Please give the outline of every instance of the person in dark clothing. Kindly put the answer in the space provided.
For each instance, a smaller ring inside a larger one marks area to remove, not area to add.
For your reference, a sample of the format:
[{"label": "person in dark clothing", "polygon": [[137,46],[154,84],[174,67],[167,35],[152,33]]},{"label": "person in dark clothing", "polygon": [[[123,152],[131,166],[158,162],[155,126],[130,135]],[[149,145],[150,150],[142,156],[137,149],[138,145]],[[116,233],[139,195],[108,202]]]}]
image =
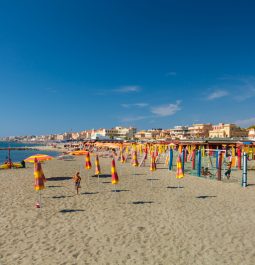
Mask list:
[{"label": "person in dark clothing", "polygon": [[26,164],[24,160],[21,161],[22,168],[25,168],[26,166]]}]

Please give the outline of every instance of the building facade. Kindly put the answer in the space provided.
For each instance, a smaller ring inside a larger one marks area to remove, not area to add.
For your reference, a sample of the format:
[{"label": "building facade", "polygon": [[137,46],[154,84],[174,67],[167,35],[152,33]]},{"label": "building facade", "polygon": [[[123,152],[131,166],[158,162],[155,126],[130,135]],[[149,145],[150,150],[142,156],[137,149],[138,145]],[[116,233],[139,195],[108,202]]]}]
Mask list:
[{"label": "building facade", "polygon": [[239,127],[238,127],[234,124],[229,124],[219,123],[218,125],[214,125],[212,126],[212,130],[209,131],[209,137],[212,138],[225,138],[242,137],[247,137],[248,135],[248,131]]},{"label": "building facade", "polygon": [[190,133],[189,128],[188,126],[175,126],[174,129],[170,129],[170,137],[173,139],[180,139],[180,140],[184,139],[188,139],[190,137]]},{"label": "building facade", "polygon": [[194,124],[190,127],[188,128],[190,136],[190,138],[204,138],[209,137],[209,131],[212,130],[213,127],[212,124],[208,123],[210,124]]},{"label": "building facade", "polygon": [[255,128],[250,128],[248,132],[248,138],[251,139],[255,139]]}]

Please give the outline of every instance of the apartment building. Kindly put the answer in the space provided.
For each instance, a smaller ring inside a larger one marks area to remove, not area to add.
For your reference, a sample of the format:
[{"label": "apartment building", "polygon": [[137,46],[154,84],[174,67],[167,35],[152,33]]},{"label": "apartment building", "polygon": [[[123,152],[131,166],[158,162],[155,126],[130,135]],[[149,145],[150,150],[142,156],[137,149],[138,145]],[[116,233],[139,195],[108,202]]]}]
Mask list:
[{"label": "apartment building", "polygon": [[212,124],[208,123],[210,124],[194,124],[188,128],[190,136],[190,138],[204,138],[209,137],[209,131],[212,130],[213,127]]},{"label": "apartment building", "polygon": [[248,131],[248,138],[251,139],[255,139],[255,128],[250,128]]},{"label": "apartment building", "polygon": [[175,126],[174,129],[170,129],[170,137],[173,139],[178,139],[182,140],[187,139],[190,137],[190,133],[189,128],[188,126]]},{"label": "apartment building", "polygon": [[212,130],[209,131],[209,137],[212,138],[224,138],[241,137],[247,137],[248,135],[248,131],[239,127],[238,127],[234,124],[229,124],[219,123],[218,125],[214,125],[212,126]]}]

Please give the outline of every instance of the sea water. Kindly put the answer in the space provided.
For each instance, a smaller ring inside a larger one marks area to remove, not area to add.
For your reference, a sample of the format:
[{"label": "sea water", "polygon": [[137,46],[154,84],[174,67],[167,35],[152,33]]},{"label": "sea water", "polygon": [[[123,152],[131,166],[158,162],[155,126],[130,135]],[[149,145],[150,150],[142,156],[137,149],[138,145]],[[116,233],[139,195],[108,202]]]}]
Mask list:
[{"label": "sea water", "polygon": [[[46,151],[26,150],[11,150],[10,152],[11,160],[14,162],[20,162],[28,157],[39,153],[40,154],[46,154],[54,157],[58,155],[59,154],[58,152],[50,151]],[[14,142],[1,142],[0,140],[0,148],[17,147],[35,147],[41,145],[39,144],[33,144]],[[8,157],[8,150],[0,150],[0,164],[4,163]]]}]

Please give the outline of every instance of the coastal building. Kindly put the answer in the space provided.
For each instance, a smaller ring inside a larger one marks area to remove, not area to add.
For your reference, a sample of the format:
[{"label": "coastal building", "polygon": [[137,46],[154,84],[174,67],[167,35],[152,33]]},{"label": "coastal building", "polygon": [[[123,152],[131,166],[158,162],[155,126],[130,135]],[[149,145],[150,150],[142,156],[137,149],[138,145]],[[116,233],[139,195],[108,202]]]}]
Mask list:
[{"label": "coastal building", "polygon": [[175,126],[174,129],[170,129],[170,137],[173,139],[180,139],[180,140],[184,139],[188,139],[190,137],[190,133],[189,128],[188,126]]},{"label": "coastal building", "polygon": [[134,137],[139,140],[141,140],[145,139],[145,135],[146,131],[142,130],[140,131],[138,131],[135,135]]},{"label": "coastal building", "polygon": [[78,132],[73,132],[71,137],[73,140],[77,140],[80,139],[80,133]]},{"label": "coastal building", "polygon": [[118,138],[123,139],[133,139],[136,133],[136,128],[132,127],[127,128],[125,127],[117,126],[117,127],[109,129],[101,128],[97,130],[93,130],[91,134],[91,138],[94,139],[98,137],[106,137],[110,139],[114,139]]},{"label": "coastal building", "polygon": [[209,137],[209,131],[212,130],[212,124],[208,123],[210,124],[194,124],[188,128],[190,136],[190,138],[204,138]]},{"label": "coastal building", "polygon": [[162,139],[166,139],[170,137],[170,129],[165,129],[167,130],[162,130],[160,133],[159,137]]},{"label": "coastal building", "polygon": [[124,127],[118,126],[112,129],[112,133],[111,137],[125,139],[133,139],[137,129],[133,127],[126,128]]},{"label": "coastal building", "polygon": [[148,130],[142,130],[136,133],[134,137],[137,139],[142,140],[153,140],[161,138],[161,135],[160,137],[162,130],[163,129],[152,129]]},{"label": "coastal building", "polygon": [[66,132],[62,134],[57,134],[56,136],[56,140],[61,141],[65,140],[69,140],[72,139],[72,133]]},{"label": "coastal building", "polygon": [[234,124],[229,124],[219,123],[218,125],[214,125],[212,126],[212,130],[209,131],[209,138],[225,138],[242,137],[247,137],[248,135],[248,131],[239,127],[238,127]]},{"label": "coastal building", "polygon": [[248,129],[248,138],[252,140],[255,140],[255,128],[252,128]]}]

